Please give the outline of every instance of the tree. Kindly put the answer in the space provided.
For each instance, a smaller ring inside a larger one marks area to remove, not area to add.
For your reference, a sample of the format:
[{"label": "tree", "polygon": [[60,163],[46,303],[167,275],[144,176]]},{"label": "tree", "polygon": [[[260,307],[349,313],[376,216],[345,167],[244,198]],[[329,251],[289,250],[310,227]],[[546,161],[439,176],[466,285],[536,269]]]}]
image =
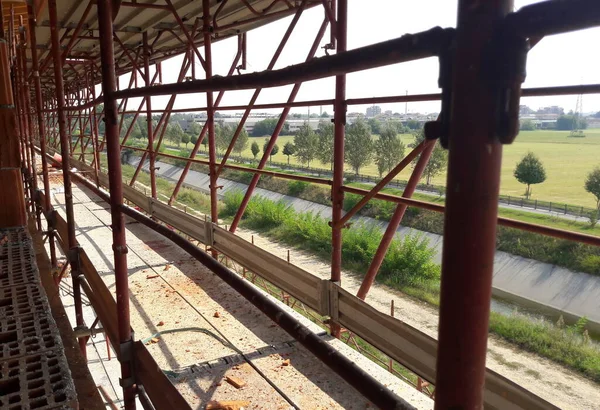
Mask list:
[{"label": "tree", "polygon": [[546,180],[546,173],[542,163],[532,152],[528,152],[517,165],[514,171],[515,178],[520,182],[527,185],[525,196],[528,200],[531,195],[531,185],[541,183]]},{"label": "tree", "polygon": [[322,118],[329,118],[329,114],[325,111],[323,111],[323,113],[319,116]]},{"label": "tree", "polygon": [[202,128],[198,122],[192,121],[189,125],[188,130],[188,134],[189,132],[190,136],[194,136],[198,137],[200,134],[202,130]]},{"label": "tree", "polygon": [[296,151],[296,148],[294,144],[290,142],[287,142],[284,146],[283,150],[283,154],[287,156],[287,160],[288,166],[290,163],[290,156],[294,155]]},{"label": "tree", "polygon": [[[271,135],[273,135],[274,131],[279,120],[278,118],[267,118],[267,119],[259,121],[255,124],[251,134],[256,137]],[[281,134],[285,134],[289,133],[289,123],[285,122],[280,133]]]},{"label": "tree", "polygon": [[[142,117],[139,117],[136,122],[138,127],[140,131],[140,136],[138,137],[136,135],[136,138],[141,138],[147,139],[148,137],[148,126],[147,122],[146,117],[140,118]],[[153,124],[153,128],[154,130],[154,126]]]},{"label": "tree", "polygon": [[596,207],[600,212],[600,167],[597,167],[588,174],[585,183],[585,190],[595,196],[597,201]]},{"label": "tree", "polygon": [[190,142],[195,146],[198,140],[199,135],[191,135],[190,138]]},{"label": "tree", "polygon": [[563,130],[586,129],[587,127],[587,120],[577,115],[569,114],[571,115],[561,115],[557,118],[556,129],[559,130]]},{"label": "tree", "polygon": [[[431,179],[441,173],[446,167],[448,160],[448,152],[437,142],[436,142],[429,160],[423,171],[423,175],[426,179],[426,184],[430,186]],[[415,134],[415,142],[411,145],[412,149],[425,139],[423,129]],[[413,161],[413,167],[418,163],[418,158]]]},{"label": "tree", "polygon": [[295,154],[302,164],[307,163],[308,167],[310,167],[310,162],[316,158],[318,147],[318,137],[306,121],[298,130],[294,138],[294,144],[296,148]]},{"label": "tree", "polygon": [[320,162],[326,165],[329,164],[331,168],[333,166],[334,144],[334,125],[330,122],[324,121],[320,121],[317,132],[318,139],[316,157]]},{"label": "tree", "polygon": [[409,120],[406,122],[406,126],[412,130],[416,130],[420,128],[421,127],[419,121],[415,120]]},{"label": "tree", "polygon": [[260,151],[260,148],[257,142],[255,140],[251,145],[251,150],[254,157],[255,160],[256,158],[256,157]]},{"label": "tree", "polygon": [[[240,132],[237,138],[233,148],[233,151],[237,153],[241,160],[241,155],[243,151],[247,148],[248,144],[248,138],[249,140],[248,134],[244,127],[242,127]],[[236,131],[239,126],[239,124],[232,128]]]},{"label": "tree", "polygon": [[[274,144],[269,155],[269,159],[271,163],[272,161],[272,157],[277,154],[279,150],[279,146],[276,144]],[[269,138],[265,138],[265,142],[263,146],[263,153],[267,153],[268,146],[269,142]]]},{"label": "tree", "polygon": [[389,123],[382,131],[379,139],[375,141],[374,145],[375,159],[378,169],[379,175],[381,178],[385,171],[389,171],[404,157],[405,147],[396,133],[396,128]]},{"label": "tree", "polygon": [[373,153],[373,143],[368,124],[361,118],[359,118],[347,128],[345,138],[345,162],[349,164],[358,176],[360,168],[369,163]]},{"label": "tree", "polygon": [[371,118],[367,120],[367,122],[371,130],[372,135],[373,134],[380,134],[382,131],[383,127],[381,121],[375,118]]},{"label": "tree", "polygon": [[536,128],[535,123],[530,119],[525,119],[520,121],[520,130],[528,131],[535,130]]},{"label": "tree", "polygon": [[183,130],[178,122],[173,123],[175,124],[169,124],[166,131],[166,136],[168,140],[175,144],[179,145],[181,141],[181,138],[183,134]]},{"label": "tree", "polygon": [[183,135],[182,133],[181,142],[183,142],[185,145],[187,149],[187,145],[190,141],[190,137],[189,135],[184,133]]},{"label": "tree", "polygon": [[215,141],[216,149],[223,151],[227,150],[232,139],[234,131],[229,125],[225,124],[222,125],[215,123]]}]

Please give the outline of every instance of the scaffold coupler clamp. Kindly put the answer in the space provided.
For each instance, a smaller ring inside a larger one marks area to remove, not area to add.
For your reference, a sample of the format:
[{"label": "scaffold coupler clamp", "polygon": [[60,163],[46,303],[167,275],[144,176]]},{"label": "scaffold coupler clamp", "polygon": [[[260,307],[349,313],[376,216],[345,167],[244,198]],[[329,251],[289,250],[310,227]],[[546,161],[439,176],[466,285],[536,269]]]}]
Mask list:
[{"label": "scaffold coupler clamp", "polygon": [[45,215],[48,225],[48,234],[52,233],[55,229],[56,225],[56,215],[57,211],[56,210],[52,208],[45,213]]},{"label": "scaffold coupler clamp", "polygon": [[113,244],[112,249],[113,247],[113,252],[116,254],[128,254],[128,247],[125,245],[117,245]]},{"label": "scaffold coupler clamp", "polygon": [[455,54],[455,42],[453,37],[449,42],[440,52],[438,57],[439,61],[439,70],[438,85],[442,90],[440,114],[438,120],[425,123],[424,130],[424,135],[427,140],[434,140],[439,139],[442,146],[447,149],[449,141],[451,107],[453,96],[453,66]]},{"label": "scaffold coupler clamp", "polygon": [[521,86],[526,77],[526,70],[527,56],[530,49],[530,44],[528,39],[516,35],[508,29],[501,29],[492,38],[483,56],[482,73],[486,76],[490,87],[490,91],[494,97],[494,103],[495,137],[503,144],[511,144],[515,139],[519,131],[519,110],[521,91]]},{"label": "scaffold coupler clamp", "polygon": [[133,333],[132,338],[126,341],[119,344],[119,361],[123,363],[129,363],[130,367],[131,373],[129,377],[125,379],[119,377],[119,383],[121,387],[126,388],[132,387],[136,384],[136,380],[135,363]]},{"label": "scaffold coupler clamp", "polygon": [[71,266],[71,272],[75,274],[77,276],[79,276],[80,270],[80,257],[82,249],[79,245],[75,245],[77,246],[71,247],[67,253],[68,260]]}]

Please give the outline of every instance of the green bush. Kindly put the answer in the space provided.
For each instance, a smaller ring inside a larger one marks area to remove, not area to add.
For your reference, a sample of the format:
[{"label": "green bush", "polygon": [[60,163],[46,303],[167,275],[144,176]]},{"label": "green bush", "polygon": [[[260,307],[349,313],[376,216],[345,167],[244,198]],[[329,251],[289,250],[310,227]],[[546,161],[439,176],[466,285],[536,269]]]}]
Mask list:
[{"label": "green bush", "polygon": [[[325,218],[310,212],[296,213],[293,208],[282,201],[275,202],[256,195],[250,201],[242,221],[245,226],[267,233],[287,243],[315,252],[322,257],[329,258],[331,253],[331,228]],[[431,287],[432,283],[439,281],[440,267],[432,261],[434,250],[430,248],[428,240],[420,235],[408,235],[402,239],[394,239],[380,269],[378,278],[385,283],[400,289],[404,286],[420,286]],[[366,272],[382,237],[382,232],[378,227],[372,226],[357,225],[343,231],[342,256],[344,266],[359,272]],[[223,215],[234,215],[243,197],[242,192],[230,192],[225,194]]]},{"label": "green bush", "polygon": [[597,275],[600,275],[600,255],[587,255],[580,258],[579,263],[580,270],[586,272]]},{"label": "green bush", "polygon": [[596,382],[600,382],[600,351],[597,346],[588,342],[582,335],[586,320],[581,320],[576,325],[562,329],[544,321],[535,321],[528,317],[521,315],[514,315],[505,316],[492,311],[490,318],[490,331],[512,343],[516,344],[523,349],[531,351],[575,369]]},{"label": "green bush", "polygon": [[210,208],[210,197],[207,195],[196,190],[185,188],[181,188],[177,197],[177,201],[193,208],[200,211],[207,212]]},{"label": "green bush", "polygon": [[288,195],[298,197],[303,193],[310,184],[308,182],[293,180],[288,183]]}]

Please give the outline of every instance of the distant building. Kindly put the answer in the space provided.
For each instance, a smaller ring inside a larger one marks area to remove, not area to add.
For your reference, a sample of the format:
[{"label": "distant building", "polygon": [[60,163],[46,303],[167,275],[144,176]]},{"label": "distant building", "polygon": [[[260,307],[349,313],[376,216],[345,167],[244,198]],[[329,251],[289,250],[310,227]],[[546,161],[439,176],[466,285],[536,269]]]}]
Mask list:
[{"label": "distant building", "polygon": [[564,110],[562,107],[556,106],[551,106],[549,107],[545,107],[538,109],[536,113],[539,114],[553,114],[560,115],[564,114]]},{"label": "distant building", "polygon": [[392,116],[393,114],[392,110],[387,110],[383,113],[387,116]]},{"label": "distant building", "polygon": [[520,105],[519,108],[519,114],[521,115],[525,115],[532,114],[535,112],[531,108],[526,105]]},{"label": "distant building", "polygon": [[366,117],[371,118],[381,114],[381,107],[379,106],[374,105],[372,106],[367,108],[366,113]]}]

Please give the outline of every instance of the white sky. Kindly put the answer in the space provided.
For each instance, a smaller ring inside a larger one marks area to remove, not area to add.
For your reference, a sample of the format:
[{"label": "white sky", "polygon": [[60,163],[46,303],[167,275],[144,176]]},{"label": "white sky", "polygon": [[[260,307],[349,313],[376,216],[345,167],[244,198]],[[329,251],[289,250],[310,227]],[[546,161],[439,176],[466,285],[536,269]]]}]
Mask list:
[{"label": "white sky", "polygon": [[[399,0],[349,0],[348,48],[351,49],[398,37],[404,34],[423,31],[435,26],[454,27],[456,19],[456,1],[442,0],[421,0],[417,1]],[[534,87],[600,83],[599,54],[600,28],[544,38],[529,54],[525,87]],[[347,98],[404,95],[407,89],[410,94],[440,92],[437,86],[438,70],[438,60],[432,58],[414,62],[395,65],[348,75],[347,82]],[[291,19],[290,17],[249,32],[247,36],[248,62],[246,73],[265,70]],[[281,68],[304,61],[324,16],[322,8],[316,7],[303,13],[275,68]],[[213,75],[226,75],[236,51],[237,39],[229,39],[213,44]],[[303,83],[296,101],[323,99],[331,99],[334,95],[334,82],[332,78]],[[575,108],[577,96],[523,98],[521,102],[535,108],[552,105],[560,105],[567,111]],[[264,89],[257,103],[282,102],[287,100],[291,86]],[[177,96],[175,108],[205,107],[206,99],[202,93]],[[178,56],[163,63],[163,82],[168,83],[176,80],[183,57]],[[226,92],[221,105],[236,105],[247,104],[254,90]],[[408,112],[439,112],[439,102],[408,103]],[[583,95],[583,112],[600,111],[600,95]],[[382,109],[403,113],[406,105],[402,104],[381,104]],[[169,97],[153,97],[153,108],[164,108]],[[529,0],[515,0],[516,8],[538,2]],[[366,106],[348,107],[349,111],[365,112]],[[328,31],[321,42],[321,47],[330,41]],[[197,60],[197,76],[203,76],[202,68]],[[128,108],[136,108],[139,103],[131,100]],[[292,112],[307,112],[305,108],[293,108]],[[121,78],[121,86],[126,87],[128,82],[126,78]],[[322,110],[333,113],[332,107],[323,106]],[[320,49],[316,56],[324,56],[324,50]],[[313,107],[310,112],[318,112],[320,107]]]}]

